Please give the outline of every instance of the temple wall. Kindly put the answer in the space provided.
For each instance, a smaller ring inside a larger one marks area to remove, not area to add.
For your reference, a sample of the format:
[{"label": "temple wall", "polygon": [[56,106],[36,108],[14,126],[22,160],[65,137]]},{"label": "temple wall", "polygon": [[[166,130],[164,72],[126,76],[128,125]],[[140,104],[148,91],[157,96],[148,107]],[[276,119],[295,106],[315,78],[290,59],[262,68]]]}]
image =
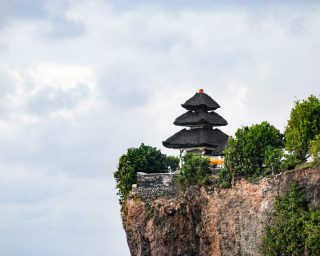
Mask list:
[{"label": "temple wall", "polygon": [[177,177],[178,173],[147,173],[137,172],[137,184],[133,184],[132,195],[139,195],[145,202],[150,202],[157,198],[161,197],[170,198],[177,196],[178,192],[175,182],[175,178]]}]

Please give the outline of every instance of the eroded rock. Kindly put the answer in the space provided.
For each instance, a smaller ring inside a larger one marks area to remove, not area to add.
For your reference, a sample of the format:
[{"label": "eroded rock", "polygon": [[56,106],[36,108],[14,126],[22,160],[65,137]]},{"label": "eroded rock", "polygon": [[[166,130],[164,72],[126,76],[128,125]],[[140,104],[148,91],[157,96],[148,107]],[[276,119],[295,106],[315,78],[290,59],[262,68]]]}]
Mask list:
[{"label": "eroded rock", "polygon": [[225,189],[200,187],[192,187],[183,194],[172,198],[159,198],[153,201],[151,205],[154,217],[148,221],[147,214],[147,207],[145,202],[132,198],[127,200],[124,217],[124,225],[131,254],[135,256],[180,256],[237,255],[260,255],[261,238],[263,237],[264,227],[269,221],[272,215],[273,203],[276,196],[286,193],[292,180],[296,181],[298,185],[304,188],[308,197],[313,205],[318,205],[320,201],[320,168],[311,168],[302,170],[289,172],[270,178],[264,178],[257,184],[252,184],[244,180],[237,182],[233,188]]}]

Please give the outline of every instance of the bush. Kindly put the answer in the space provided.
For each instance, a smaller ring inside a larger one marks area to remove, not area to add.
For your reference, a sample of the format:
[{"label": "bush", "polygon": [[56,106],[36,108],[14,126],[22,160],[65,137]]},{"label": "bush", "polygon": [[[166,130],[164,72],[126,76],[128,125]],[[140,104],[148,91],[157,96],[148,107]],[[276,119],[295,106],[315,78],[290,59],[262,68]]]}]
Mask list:
[{"label": "bush", "polygon": [[230,182],[232,183],[237,179],[244,177],[245,178],[256,178],[267,174],[262,171],[265,166],[274,171],[281,165],[279,163],[282,157],[283,137],[279,130],[267,122],[263,122],[260,124],[253,125],[250,127],[246,126],[237,130],[234,138],[229,139],[229,143],[224,152],[225,154],[225,164],[224,169],[219,174],[219,179],[221,186],[226,187],[230,186]]},{"label": "bush", "polygon": [[320,255],[320,207],[312,209],[310,211],[309,217],[305,224],[305,227],[304,232],[306,236],[305,246],[310,255]]},{"label": "bush", "polygon": [[315,135],[315,139],[309,141],[309,155],[312,157],[314,165],[320,165],[320,134],[316,136]]},{"label": "bush", "polygon": [[298,165],[302,163],[303,162],[294,155],[292,154],[284,154],[284,157],[281,164],[281,169],[284,170],[292,170]]},{"label": "bush", "polygon": [[292,183],[290,193],[286,196],[276,198],[274,206],[275,208],[275,212],[273,217],[274,225],[267,226],[265,232],[265,236],[263,240],[263,255],[269,255],[303,255],[304,249],[304,238],[305,240],[303,229],[304,222],[306,218],[307,206],[307,201],[303,191],[298,190],[296,185]]},{"label": "bush", "polygon": [[274,148],[270,146],[268,146],[265,151],[264,161],[265,167],[265,169],[264,174],[268,174],[271,172],[272,176],[273,175],[282,170],[283,166],[282,162],[284,155],[283,150],[280,148]]},{"label": "bush", "polygon": [[120,157],[118,168],[114,174],[117,184],[116,186],[119,190],[118,194],[120,197],[119,201],[122,206],[125,199],[132,188],[132,185],[136,183],[136,172],[157,173],[173,171],[177,169],[179,165],[179,158],[162,154],[160,150],[154,147],[148,146],[141,144],[139,148],[129,148],[126,153]]},{"label": "bush", "polygon": [[308,156],[308,147],[310,140],[315,139],[316,135],[320,135],[320,101],[316,96],[311,95],[307,100],[300,101],[296,101],[294,107],[291,111],[287,126],[284,133],[285,137],[285,145],[287,150],[293,154],[299,159],[303,162],[305,162]]},{"label": "bush", "polygon": [[147,220],[151,220],[154,216],[154,210],[152,206],[148,204],[146,206],[146,216]]},{"label": "bush", "polygon": [[201,156],[199,155],[195,155],[191,153],[188,153],[183,156],[183,163],[179,174],[177,178],[177,184],[179,188],[184,189],[189,186],[206,183],[205,182],[209,179],[211,172],[211,170],[210,161],[208,157]]},{"label": "bush", "polygon": [[232,184],[232,180],[233,176],[232,176],[231,172],[228,171],[232,169],[230,168],[223,168],[219,171],[218,180],[219,186],[222,188],[230,188]]},{"label": "bush", "polygon": [[274,205],[274,209],[275,211],[272,220],[273,224],[265,226],[265,235],[263,239],[262,249],[263,255],[271,256],[272,255],[297,255],[295,256],[305,255],[306,249],[309,255],[320,255],[320,237],[319,233],[320,217],[320,210],[309,209],[308,202],[303,190],[299,189],[295,183],[290,184],[290,192],[285,196],[276,198]]}]

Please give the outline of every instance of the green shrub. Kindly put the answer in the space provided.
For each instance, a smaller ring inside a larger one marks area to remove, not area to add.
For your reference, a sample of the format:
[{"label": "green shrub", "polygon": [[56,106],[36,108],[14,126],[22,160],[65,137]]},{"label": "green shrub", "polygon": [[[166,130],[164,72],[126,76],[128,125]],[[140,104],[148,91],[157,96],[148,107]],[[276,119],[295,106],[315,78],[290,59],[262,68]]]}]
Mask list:
[{"label": "green shrub", "polygon": [[301,101],[296,101],[294,107],[291,111],[287,126],[284,133],[285,137],[285,145],[287,150],[293,154],[299,159],[303,162],[305,162],[308,156],[308,146],[309,142],[315,138],[315,136],[320,134],[320,100],[315,96],[311,95],[308,99]]},{"label": "green shrub", "polygon": [[146,216],[147,220],[151,220],[154,216],[154,210],[152,206],[148,204],[146,206]]},{"label": "green shrub", "polygon": [[312,157],[314,165],[320,165],[320,134],[316,136],[315,135],[315,139],[309,141],[309,155]]},{"label": "green shrub", "polygon": [[231,168],[227,169],[228,168],[223,168],[219,171],[218,180],[219,186],[222,188],[230,188],[232,183],[232,176],[231,172],[227,171],[230,170],[231,170]]},{"label": "green shrub", "polygon": [[263,122],[260,124],[253,125],[250,127],[246,126],[237,130],[234,137],[229,139],[228,145],[224,151],[225,157],[225,161],[224,170],[220,171],[219,178],[220,185],[224,187],[228,187],[236,180],[243,177],[248,179],[251,178],[255,178],[266,175],[264,172],[265,167],[269,168],[270,172],[275,171],[279,168],[282,156],[283,137],[279,130],[267,122]]},{"label": "green shrub", "polygon": [[274,255],[282,255],[286,256],[293,255],[299,256],[304,255],[307,249],[308,255],[319,255],[320,239],[319,231],[320,219],[320,211],[309,209],[308,202],[303,190],[299,189],[295,183],[290,183],[290,190],[288,194],[284,196],[276,198],[274,205],[274,214],[272,217],[272,224],[266,226],[263,241],[262,249],[263,255],[269,256]]},{"label": "green shrub", "polygon": [[284,157],[281,163],[281,169],[284,170],[292,170],[296,168],[296,166],[297,166],[303,162],[299,159],[293,154],[284,154]]},{"label": "green shrub", "polygon": [[116,186],[119,190],[118,194],[120,197],[119,201],[122,206],[125,199],[128,194],[132,189],[132,185],[136,183],[136,172],[157,173],[173,171],[177,169],[179,165],[179,158],[162,154],[160,150],[154,147],[148,146],[141,144],[139,148],[129,148],[126,153],[120,157],[117,171],[114,174],[117,184]]},{"label": "green shrub", "polygon": [[183,156],[183,163],[179,174],[177,178],[177,184],[179,188],[184,189],[189,186],[205,183],[208,179],[210,177],[211,171],[210,161],[208,157],[201,156],[199,155],[195,155],[191,153],[188,153]]},{"label": "green shrub", "polygon": [[312,255],[316,256],[320,255],[320,207],[312,209],[310,211],[309,217],[305,224],[305,227],[304,232],[306,236],[305,246],[310,255]]},{"label": "green shrub", "polygon": [[273,175],[281,171],[282,171],[283,166],[282,161],[284,156],[283,149],[279,148],[274,148],[270,146],[268,146],[265,151],[264,162],[265,166],[264,175],[266,175],[270,173]]}]

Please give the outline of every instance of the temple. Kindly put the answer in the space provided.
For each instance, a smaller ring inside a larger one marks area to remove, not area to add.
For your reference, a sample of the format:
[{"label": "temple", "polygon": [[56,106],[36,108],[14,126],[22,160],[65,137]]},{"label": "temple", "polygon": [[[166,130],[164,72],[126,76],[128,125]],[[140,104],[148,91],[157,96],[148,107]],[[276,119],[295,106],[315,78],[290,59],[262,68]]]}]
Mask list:
[{"label": "temple", "polygon": [[175,119],[174,124],[178,126],[185,126],[190,128],[188,129],[184,128],[163,142],[163,145],[168,148],[180,149],[180,152],[184,151],[209,156],[211,159],[212,163],[219,165],[223,164],[223,151],[228,142],[228,136],[219,129],[214,127],[227,125],[227,121],[214,111],[221,106],[201,89],[197,93],[183,104],[181,106],[188,111]]}]

